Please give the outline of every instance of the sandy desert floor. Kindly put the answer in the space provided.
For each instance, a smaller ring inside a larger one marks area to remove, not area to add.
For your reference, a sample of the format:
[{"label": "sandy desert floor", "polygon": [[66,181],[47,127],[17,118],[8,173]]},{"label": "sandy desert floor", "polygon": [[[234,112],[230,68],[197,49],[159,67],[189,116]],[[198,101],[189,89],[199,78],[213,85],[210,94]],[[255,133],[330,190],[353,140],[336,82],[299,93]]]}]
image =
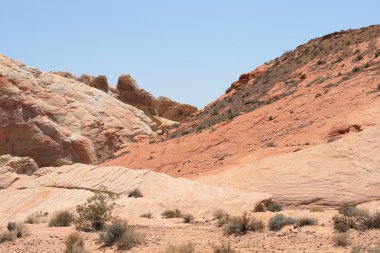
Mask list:
[{"label": "sandy desert floor", "polygon": [[[223,236],[221,228],[216,227],[213,221],[199,221],[192,224],[183,224],[181,219],[170,219],[166,220],[159,218],[149,219],[141,218],[129,219],[129,223],[146,235],[145,243],[128,251],[131,252],[164,252],[168,244],[181,244],[193,242],[195,246],[195,252],[213,252],[214,247],[229,243],[236,251],[241,253],[250,252],[351,252],[351,247],[355,245],[361,245],[365,247],[373,247],[380,242],[380,231],[374,230],[363,232],[350,230],[350,245],[346,247],[336,247],[332,239],[335,233],[333,229],[331,219],[337,211],[329,210],[322,212],[310,212],[306,210],[288,210],[280,212],[295,217],[313,217],[318,219],[318,225],[299,228],[288,226],[277,232],[268,231],[262,232],[251,232],[242,236]],[[74,227],[58,228],[49,228],[46,223],[28,225],[31,234],[24,238],[17,239],[16,241],[0,244],[0,252],[30,253],[49,252],[63,252],[65,237],[70,233],[75,231]],[[89,252],[117,252],[117,248],[104,247],[96,242],[99,237],[97,233],[82,233],[86,243],[86,247]],[[267,220],[275,214],[267,212],[265,213],[256,213],[255,217]]]}]

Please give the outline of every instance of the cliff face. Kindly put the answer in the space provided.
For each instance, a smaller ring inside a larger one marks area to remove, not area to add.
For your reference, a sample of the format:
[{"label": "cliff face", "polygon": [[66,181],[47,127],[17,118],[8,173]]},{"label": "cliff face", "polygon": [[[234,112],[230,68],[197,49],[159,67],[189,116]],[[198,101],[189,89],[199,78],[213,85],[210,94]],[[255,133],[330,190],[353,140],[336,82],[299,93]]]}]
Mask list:
[{"label": "cliff face", "polygon": [[78,162],[85,163],[90,163],[107,158],[123,144],[130,142],[135,135],[142,134],[153,134],[150,126],[152,122],[141,110],[121,102],[103,91],[89,86],[81,82],[52,73],[45,73],[0,55],[0,154],[10,154],[16,156],[28,156],[34,159],[40,167],[50,165],[56,166]]}]

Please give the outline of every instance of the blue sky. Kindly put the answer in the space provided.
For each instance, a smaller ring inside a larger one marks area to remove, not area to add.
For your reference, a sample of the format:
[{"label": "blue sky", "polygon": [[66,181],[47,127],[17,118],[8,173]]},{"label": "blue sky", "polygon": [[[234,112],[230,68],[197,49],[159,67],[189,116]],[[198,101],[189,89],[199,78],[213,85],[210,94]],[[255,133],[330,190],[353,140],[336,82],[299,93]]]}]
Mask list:
[{"label": "blue sky", "polygon": [[53,70],[69,71],[77,75],[84,73],[95,75],[106,74],[110,83],[116,85],[118,75],[125,73],[132,74],[140,86],[157,96],[164,95],[180,101],[202,107],[224,93],[225,89],[243,73],[248,71],[315,37],[343,29],[356,28],[380,23],[380,1],[363,0],[359,1],[347,0],[292,1],[194,0],[190,1],[166,0],[154,1],[80,0],[50,1],[11,0],[2,2],[0,19],[1,27],[0,53],[46,71]]}]

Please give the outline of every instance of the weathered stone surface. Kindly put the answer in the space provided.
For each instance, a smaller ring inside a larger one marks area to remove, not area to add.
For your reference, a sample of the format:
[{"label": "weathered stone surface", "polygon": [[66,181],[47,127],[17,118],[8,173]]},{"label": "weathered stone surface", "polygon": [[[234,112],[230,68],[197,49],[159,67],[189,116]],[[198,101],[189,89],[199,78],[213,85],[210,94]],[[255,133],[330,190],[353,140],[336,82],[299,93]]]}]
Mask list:
[{"label": "weathered stone surface", "polygon": [[156,110],[159,116],[173,121],[183,121],[189,116],[196,112],[197,112],[197,108],[193,106],[186,104],[182,104],[165,97],[160,96],[156,101]]},{"label": "weathered stone surface", "polygon": [[33,158],[39,166],[70,164],[76,162],[91,163],[108,157],[124,143],[130,142],[135,135],[142,134],[153,134],[150,126],[151,120],[141,111],[134,107],[121,102],[105,92],[88,86],[81,82],[52,73],[45,73],[0,55],[0,154],[10,154],[14,156],[27,156]]},{"label": "weathered stone surface", "polygon": [[22,157],[12,156],[8,154],[0,156],[0,166],[7,166],[11,168],[10,172],[15,172],[18,174],[22,174],[31,175],[38,169],[38,165],[36,163],[32,158],[28,157]]}]

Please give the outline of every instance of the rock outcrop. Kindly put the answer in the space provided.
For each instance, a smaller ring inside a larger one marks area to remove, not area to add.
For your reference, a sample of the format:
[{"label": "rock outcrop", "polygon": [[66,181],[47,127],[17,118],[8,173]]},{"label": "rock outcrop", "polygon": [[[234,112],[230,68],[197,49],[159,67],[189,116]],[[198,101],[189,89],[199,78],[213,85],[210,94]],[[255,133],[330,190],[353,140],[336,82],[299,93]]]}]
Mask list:
[{"label": "rock outcrop", "polygon": [[135,80],[129,75],[121,75],[118,80],[117,86],[116,88],[121,99],[121,100],[138,108],[144,111],[148,115],[152,117],[156,116],[177,122],[182,121],[197,111],[197,108],[193,106],[185,104],[181,104],[170,99],[165,97],[160,97],[157,99],[151,94],[143,89],[139,88]]},{"label": "rock outcrop", "polygon": [[[88,86],[81,82],[52,73],[45,73],[0,55],[0,154],[10,154],[14,156],[28,156],[35,160],[39,166],[57,166],[76,162],[91,163],[110,157],[122,144],[130,142],[135,135],[142,134],[153,134],[150,126],[153,122],[140,110],[122,102],[110,95],[100,90]],[[99,87],[104,87],[105,78],[96,78]]]},{"label": "rock outcrop", "polygon": [[9,168],[8,171],[17,173],[18,174],[22,174],[31,175],[38,169],[38,165],[36,163],[32,158],[28,157],[22,157],[12,156],[8,154],[0,156],[0,166],[6,166]]}]

